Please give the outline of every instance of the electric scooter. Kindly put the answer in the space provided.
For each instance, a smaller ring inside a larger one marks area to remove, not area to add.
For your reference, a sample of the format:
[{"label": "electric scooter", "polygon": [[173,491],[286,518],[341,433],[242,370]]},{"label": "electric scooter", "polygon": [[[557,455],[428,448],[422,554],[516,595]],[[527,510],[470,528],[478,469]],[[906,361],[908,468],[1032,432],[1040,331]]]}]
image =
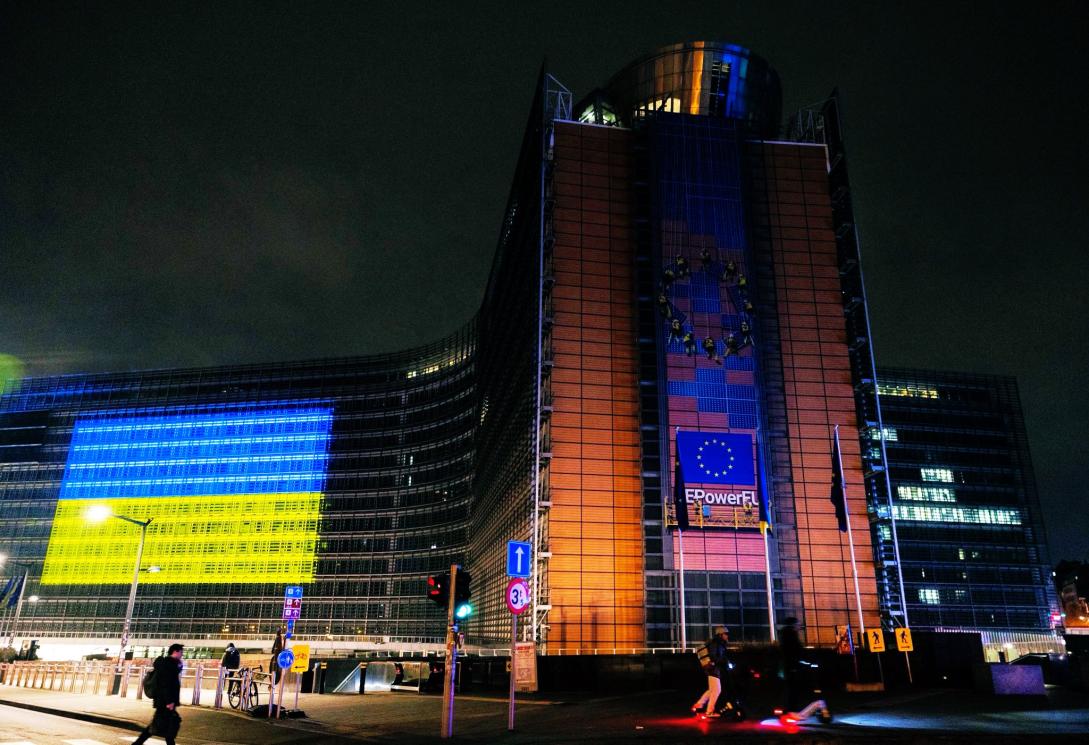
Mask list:
[{"label": "electric scooter", "polygon": [[[814,688],[813,691],[818,697],[797,712],[786,712],[781,709],[776,709],[774,713],[778,715],[780,723],[787,725],[797,724],[815,716],[821,724],[830,724],[833,718],[827,703],[821,696],[822,690]],[[811,670],[818,668],[815,664],[802,661],[802,665],[806,666]]]},{"label": "electric scooter", "polygon": [[780,723],[787,725],[797,724],[806,720],[816,715],[819,722],[823,724],[828,724],[832,722],[833,718],[825,699],[819,698],[810,703],[799,712],[785,712],[780,714],[779,719]]}]

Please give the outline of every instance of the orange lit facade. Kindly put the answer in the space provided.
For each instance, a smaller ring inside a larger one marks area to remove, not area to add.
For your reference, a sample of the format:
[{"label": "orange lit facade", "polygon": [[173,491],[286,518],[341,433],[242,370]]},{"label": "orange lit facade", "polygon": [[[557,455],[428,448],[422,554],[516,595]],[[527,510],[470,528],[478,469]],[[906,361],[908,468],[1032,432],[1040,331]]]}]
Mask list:
[{"label": "orange lit facade", "polygon": [[750,143],[747,147],[750,172],[749,200],[754,252],[767,257],[773,273],[780,348],[793,499],[794,527],[804,623],[810,643],[831,644],[834,626],[850,622],[856,629],[858,615],[848,543],[840,531],[828,498],[832,478],[830,443],[833,427],[839,424],[847,503],[850,515],[865,626],[879,626],[878,603],[855,407],[830,202],[826,148],[820,144]]},{"label": "orange lit facade", "polygon": [[[736,640],[767,640],[784,617],[797,616],[809,643],[832,644],[836,626],[859,624],[850,553],[830,500],[833,426],[839,426],[864,625],[879,624],[879,603],[842,293],[826,146],[779,140],[779,81],[765,63],[739,47],[701,43],[667,48],[636,62],[574,107],[568,91],[545,74],[530,119],[482,313],[477,377],[481,401],[469,557],[482,611],[470,634],[486,645],[509,638],[509,615],[496,600],[506,580],[501,551],[507,540],[528,540],[534,545],[534,604],[521,633],[553,652],[629,650],[697,644],[717,625],[729,625]],[[682,504],[691,526],[680,533],[676,505]]]},{"label": "orange lit facade", "polygon": [[639,450],[639,404],[637,392],[631,220],[631,132],[559,121],[555,128],[553,185],[555,200],[554,286],[551,291],[555,320],[550,332],[554,365],[547,388],[552,407],[548,423],[552,454],[546,468],[551,504],[548,518],[550,613],[549,643],[557,648],[594,649],[644,646],[644,607],[642,505]]}]

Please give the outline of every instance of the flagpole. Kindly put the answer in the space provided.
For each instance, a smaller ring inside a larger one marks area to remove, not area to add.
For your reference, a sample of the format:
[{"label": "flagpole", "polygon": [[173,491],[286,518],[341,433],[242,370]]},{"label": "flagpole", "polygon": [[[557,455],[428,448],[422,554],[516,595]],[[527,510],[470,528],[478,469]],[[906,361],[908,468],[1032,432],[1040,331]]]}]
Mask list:
[{"label": "flagpole", "polygon": [[770,641],[775,642],[777,637],[776,634],[774,609],[773,598],[773,590],[770,561],[769,545],[767,533],[768,529],[768,525],[762,525],[761,530],[763,541],[765,564],[767,595],[767,601],[770,636]]},{"label": "flagpole", "polygon": [[864,622],[860,593],[859,582],[851,524],[850,515],[847,502],[845,477],[843,469],[839,435],[839,427],[837,423],[834,428],[835,447],[842,484],[844,511],[849,542],[850,554],[860,631],[865,639],[866,628]]},{"label": "flagpole", "polygon": [[774,592],[770,561],[770,552],[768,534],[771,528],[771,509],[770,500],[771,492],[765,470],[765,461],[761,435],[758,427],[756,444],[758,456],[759,479],[762,495],[757,495],[758,501],[758,511],[763,507],[763,513],[759,515],[764,552],[765,564],[766,595],[769,625],[770,641],[775,642],[777,638],[774,608]]},{"label": "flagpole", "polygon": [[[685,602],[684,564],[683,531],[679,517],[678,520],[677,533],[678,541],[679,563],[679,586],[680,598],[679,607],[680,611],[681,643],[682,651],[687,649]],[[675,429],[675,438],[674,442],[675,456],[679,463],[680,457],[678,437],[680,429],[678,425]],[[678,469],[674,468],[674,477],[676,480]],[[676,492],[678,485],[674,483],[674,491]],[[682,483],[679,488],[684,488]]]},{"label": "flagpole", "polygon": [[683,539],[683,532],[678,524],[678,546],[680,559],[679,564],[680,581],[679,585],[680,599],[680,611],[681,643],[682,651],[687,649],[686,625],[685,606],[684,560]]}]

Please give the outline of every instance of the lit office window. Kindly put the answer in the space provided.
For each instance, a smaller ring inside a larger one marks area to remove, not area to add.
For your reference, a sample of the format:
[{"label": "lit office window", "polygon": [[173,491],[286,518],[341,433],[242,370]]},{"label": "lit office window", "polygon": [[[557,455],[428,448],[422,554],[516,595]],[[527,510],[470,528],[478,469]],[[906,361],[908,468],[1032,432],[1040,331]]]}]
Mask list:
[{"label": "lit office window", "polygon": [[951,483],[954,481],[952,469],[943,468],[920,468],[920,474],[922,481]]},{"label": "lit office window", "polygon": [[939,394],[937,389],[929,388],[921,388],[913,385],[897,384],[878,384],[878,396],[903,397],[934,399],[939,398]]},{"label": "lit office window", "polygon": [[936,605],[940,604],[940,594],[938,589],[934,588],[920,588],[918,593],[920,602],[927,604]]},{"label": "lit office window", "polygon": [[954,493],[952,489],[944,487],[922,487],[899,485],[897,488],[897,497],[904,500],[935,502],[956,502]]},{"label": "lit office window", "polygon": [[942,507],[918,505],[893,505],[894,519],[924,522],[1017,526],[1023,524],[1019,511],[1011,509],[956,507]]}]

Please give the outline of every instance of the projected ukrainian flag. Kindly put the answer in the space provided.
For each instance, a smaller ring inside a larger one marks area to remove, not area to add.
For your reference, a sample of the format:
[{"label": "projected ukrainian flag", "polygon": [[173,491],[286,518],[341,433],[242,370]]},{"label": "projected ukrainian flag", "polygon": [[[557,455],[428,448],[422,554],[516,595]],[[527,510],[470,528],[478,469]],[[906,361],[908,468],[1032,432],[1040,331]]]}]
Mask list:
[{"label": "projected ukrainian flag", "polygon": [[195,583],[312,582],[333,413],[329,407],[254,408],[240,412],[236,406],[232,411],[83,418],[76,421],[42,575],[42,584],[130,584],[140,528],[116,518],[93,524],[85,516],[91,505],[108,504],[114,514],[141,520],[151,519],[141,565],[159,567],[159,572],[142,575],[141,583]]}]

